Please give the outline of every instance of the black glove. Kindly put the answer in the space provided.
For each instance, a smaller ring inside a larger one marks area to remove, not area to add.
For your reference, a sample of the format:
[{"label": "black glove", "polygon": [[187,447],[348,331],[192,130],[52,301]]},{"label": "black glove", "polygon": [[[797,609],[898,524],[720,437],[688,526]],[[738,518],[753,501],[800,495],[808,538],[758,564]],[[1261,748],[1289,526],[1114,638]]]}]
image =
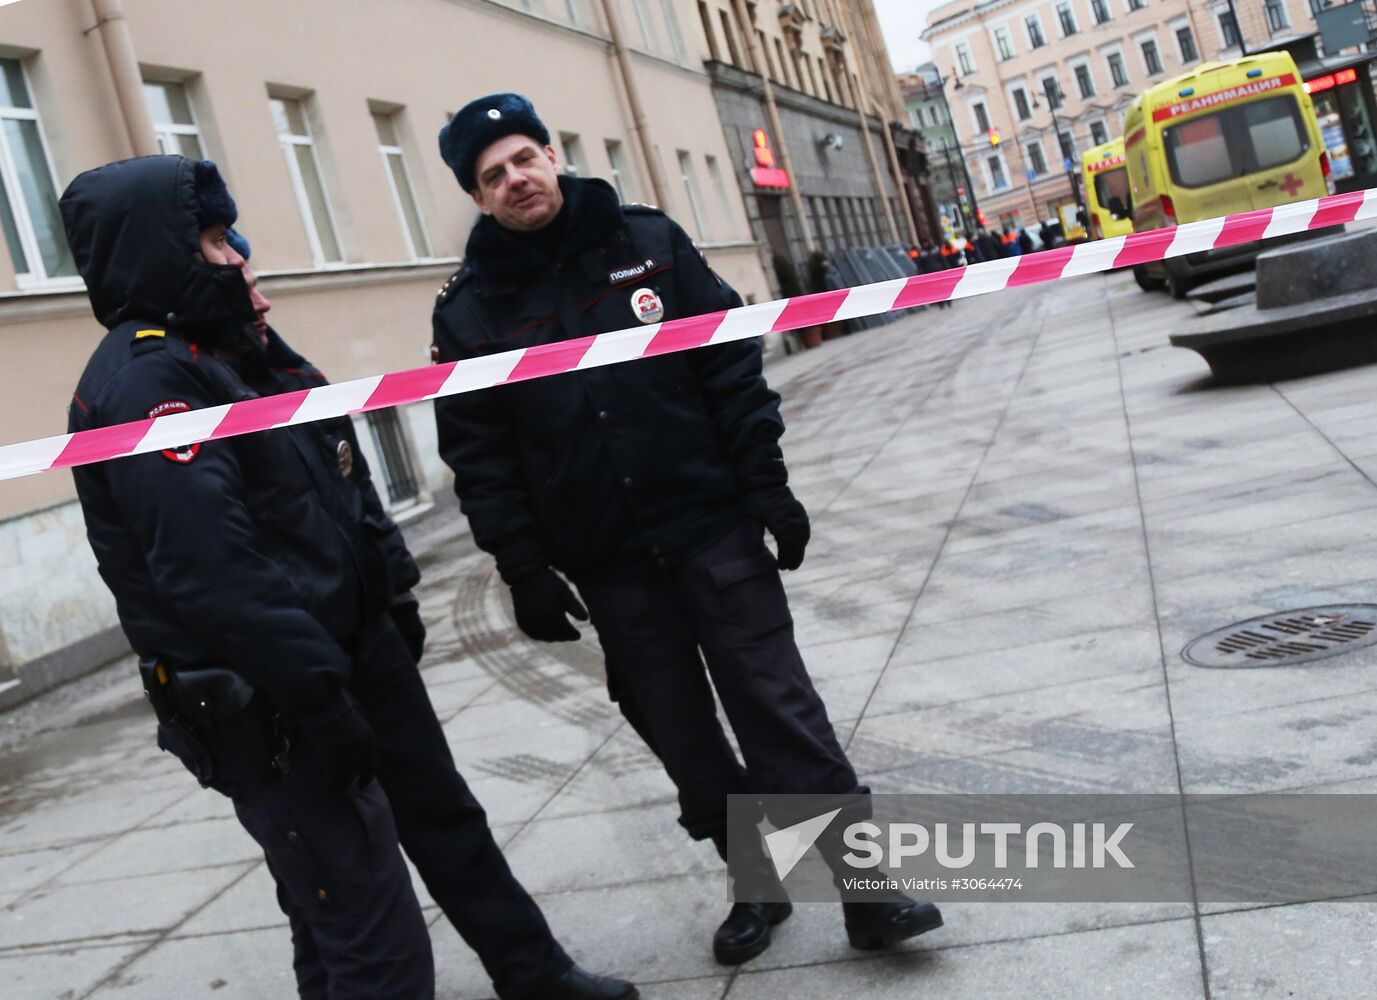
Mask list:
[{"label": "black glove", "polygon": [[516,619],[521,630],[531,638],[546,642],[574,641],[581,637],[579,631],[568,621],[567,614],[580,621],[589,621],[588,613],[566,582],[547,566],[536,574],[514,582],[511,587]]},{"label": "black glove", "polygon": [[327,784],[333,791],[344,792],[356,781],[359,788],[366,787],[374,779],[378,762],[376,742],[370,726],[351,702],[341,712],[333,713],[326,722],[306,721],[306,731],[308,738],[319,754],[326,773]]},{"label": "black glove", "polygon": [[395,625],[405,642],[414,660],[419,663],[423,653],[427,631],[420,615],[418,602],[409,591],[397,599],[389,608],[389,612]]},{"label": "black glove", "polygon": [[747,493],[743,500],[748,513],[762,523],[774,538],[778,550],[777,561],[781,570],[795,570],[801,565],[811,533],[809,520],[806,510],[787,487],[782,485]]}]

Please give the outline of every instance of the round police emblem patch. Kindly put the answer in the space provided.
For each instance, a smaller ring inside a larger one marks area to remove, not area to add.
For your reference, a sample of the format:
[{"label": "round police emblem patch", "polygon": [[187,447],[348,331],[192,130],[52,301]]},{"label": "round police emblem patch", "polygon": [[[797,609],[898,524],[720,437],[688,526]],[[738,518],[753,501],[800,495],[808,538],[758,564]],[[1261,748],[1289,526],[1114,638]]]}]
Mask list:
[{"label": "round police emblem patch", "polygon": [[346,440],[341,440],[337,447],[337,457],[339,470],[342,477],[347,478],[351,475],[353,469],[354,459],[350,443]]},{"label": "round police emblem patch", "polygon": [[662,301],[654,289],[642,287],[632,292],[631,301],[632,311],[641,323],[646,324],[659,322],[664,317],[664,309]]}]

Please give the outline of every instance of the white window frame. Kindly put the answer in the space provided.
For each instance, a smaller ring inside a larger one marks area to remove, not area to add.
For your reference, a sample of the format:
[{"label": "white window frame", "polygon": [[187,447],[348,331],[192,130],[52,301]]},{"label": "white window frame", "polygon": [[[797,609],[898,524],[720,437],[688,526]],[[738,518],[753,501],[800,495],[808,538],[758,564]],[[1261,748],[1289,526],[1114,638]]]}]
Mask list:
[{"label": "white window frame", "polygon": [[[1215,23],[1215,27],[1220,44],[1222,53],[1235,52],[1241,49],[1239,42],[1241,38],[1241,30],[1235,30],[1236,40],[1232,45],[1224,45],[1225,33],[1224,22],[1230,13],[1230,8],[1226,5],[1221,5],[1216,7],[1212,7],[1210,11]],[[1236,17],[1234,22],[1237,28]],[[1199,46],[1199,38],[1196,45]]]},{"label": "white window frame", "polygon": [[[1008,106],[1016,122],[1027,122],[1032,120],[1033,116],[1032,100],[1033,92],[1029,90],[1025,79],[1021,77],[1016,80],[1008,82],[1006,86],[1007,90]],[[1018,104],[1014,94],[1018,91],[1022,91],[1029,114],[1025,117],[1019,117]]]},{"label": "white window frame", "polygon": [[734,229],[734,221],[727,184],[719,159],[714,155],[706,154],[704,159],[708,180],[714,191],[714,197],[721,213],[720,230],[716,230],[718,237],[730,237]]},{"label": "white window frame", "polygon": [[1292,19],[1285,0],[1275,0],[1276,7],[1279,9],[1283,23],[1278,28],[1272,25],[1270,12],[1271,6],[1270,0],[1261,0],[1263,11],[1263,17],[1270,35],[1276,35],[1289,30],[1292,25]]},{"label": "white window frame", "polygon": [[[379,136],[379,151],[388,185],[411,259],[420,261],[434,259],[433,242],[425,223],[425,214],[416,199],[416,186],[408,167],[404,149],[399,145],[387,145]],[[425,254],[415,246],[401,197],[388,161],[389,156],[396,156],[413,201],[413,208],[421,234],[427,245]],[[387,112],[373,111],[371,114],[391,119],[394,132],[399,132],[397,118],[398,112]]]},{"label": "white window frame", "polygon": [[[1109,127],[1107,117],[1097,117],[1087,121],[1087,132],[1091,141],[1092,146],[1104,145],[1114,137]],[[1105,139],[1097,143],[1094,138],[1094,126],[1099,125],[1104,131]]]},{"label": "white window frame", "polygon": [[[1043,142],[1041,138],[1027,140],[1023,142],[1023,151],[1026,168],[1034,173],[1034,178],[1041,178],[1047,176],[1051,171],[1043,146]],[[1043,169],[1039,172],[1033,162],[1030,152],[1035,146],[1043,162]]]},{"label": "white window frame", "polygon": [[[1115,90],[1133,86],[1132,75],[1121,44],[1110,45],[1098,50],[1103,59],[1111,90]],[[1124,72],[1125,83],[1121,84],[1115,81],[1113,72],[1109,62],[1111,56],[1118,56]]]},{"label": "white window frame", "polygon": [[[1053,66],[1036,72],[1035,76],[1038,86],[1037,95],[1047,103],[1049,111],[1060,111],[1067,106],[1067,94],[1065,88],[1061,88],[1057,67]],[[1060,103],[1054,108],[1051,104],[1045,84],[1048,79],[1052,81],[1060,98]]]},{"label": "white window frame", "polygon": [[1090,7],[1091,19],[1096,27],[1108,23],[1114,19],[1110,0],[1098,0],[1105,10],[1106,16],[1104,20],[1099,20],[1096,15],[1094,0],[1092,0]]},{"label": "white window frame", "polygon": [[[990,32],[991,46],[998,62],[1006,62],[1016,57],[1019,54],[1007,21],[993,27]],[[1005,55],[1003,51],[1006,46],[1009,54]],[[1001,47],[1001,37],[1006,44]]]},{"label": "white window frame", "polygon": [[[325,177],[322,171],[311,129],[306,99],[281,97],[270,95],[270,100],[297,103],[308,132],[305,136],[278,132],[277,136],[286,161],[291,182],[305,228],[314,263],[317,269],[330,269],[346,266],[347,259],[333,211]],[[306,146],[309,150],[322,190],[322,203],[341,257],[339,261],[325,261],[316,222],[304,184],[291,146]]]},{"label": "white window frame", "polygon": [[610,174],[619,197],[624,204],[635,201],[637,191],[631,164],[627,156],[625,144],[620,139],[606,138],[604,142],[604,150],[608,161]]},{"label": "white window frame", "polygon": [[[1007,192],[1013,190],[1014,185],[1002,147],[983,152],[980,157],[980,165],[986,190],[992,194]],[[989,167],[989,159],[997,159],[1004,175],[1005,183],[1003,187],[995,188],[993,174]]]},{"label": "white window frame", "polygon": [[[1080,56],[1066,60],[1067,67],[1076,85],[1077,97],[1079,101],[1086,101],[1098,95],[1099,91],[1094,75],[1093,67],[1089,56]],[[1091,91],[1089,95],[1081,93],[1080,82],[1076,74],[1077,69],[1084,67],[1089,78],[1091,86]]]},{"label": "white window frame", "polygon": [[[987,137],[989,128],[994,128],[992,117],[990,117],[989,104],[984,97],[970,99],[968,103],[973,129],[972,133],[977,139]],[[990,123],[984,128],[981,127],[979,117],[976,110],[977,106],[983,108],[986,121]]]},{"label": "white window frame", "polygon": [[698,186],[690,152],[680,149],[675,152],[685,193],[695,227],[695,237],[700,241],[707,241],[708,234],[705,228],[701,205],[701,191]]},{"label": "white window frame", "polygon": [[142,83],[167,87],[174,86],[182,88],[193,122],[189,125],[171,122],[163,123],[153,121],[156,139],[164,153],[181,151],[176,143],[170,140],[174,136],[190,136],[195,138],[203,153],[206,154],[206,144],[196,119],[195,109],[191,100],[184,81],[176,80],[142,79]]},{"label": "white window frame", "polygon": [[[16,285],[21,290],[63,287],[82,287],[82,280],[79,275],[65,276],[49,276],[46,272],[36,233],[29,215],[29,208],[24,199],[8,138],[0,127],[0,173],[3,177],[5,191],[10,193],[10,208],[29,269],[22,273],[15,270]],[[55,192],[63,191],[53,167],[51,152],[38,107],[24,108],[0,106],[0,117],[34,121],[37,130],[46,168]],[[8,57],[19,66],[22,79],[31,103],[37,104],[23,59]]]},{"label": "white window frame", "polygon": [[[1171,34],[1178,57],[1183,67],[1190,66],[1201,61],[1201,48],[1200,41],[1188,19],[1184,16],[1168,22],[1167,29]],[[1182,28],[1190,30],[1196,54],[1194,59],[1187,59],[1180,43],[1179,32]]]},{"label": "white window frame", "polygon": [[975,61],[973,51],[968,41],[960,41],[953,46],[953,59],[959,76],[964,77],[972,75],[979,71]]},{"label": "white window frame", "polygon": [[[1149,79],[1155,76],[1166,74],[1166,68],[1161,44],[1156,29],[1134,35],[1132,39],[1144,69],[1145,76]],[[1154,42],[1160,67],[1155,73],[1148,65],[1146,56],[1143,50],[1144,43],[1149,41]]]},{"label": "white window frame", "polygon": [[[580,134],[568,132],[559,132],[561,169],[561,173],[576,177],[581,176],[581,171],[587,168],[586,162],[581,166],[579,160],[586,160],[586,155],[583,148]],[[572,145],[574,152],[570,152]]]},{"label": "white window frame", "polygon": [[[1067,38],[1079,34],[1081,30],[1078,16],[1071,0],[1056,0],[1053,5],[1053,11],[1056,15],[1061,38]],[[1060,7],[1066,6],[1073,30],[1066,31],[1061,19]]]},{"label": "white window frame", "polygon": [[1148,0],[1125,0],[1126,13],[1130,15],[1136,11],[1147,9],[1148,4]]},{"label": "white window frame", "polygon": [[1040,11],[1035,10],[1025,14],[1022,18],[1022,22],[1024,26],[1025,34],[1028,34],[1027,24],[1029,20],[1035,20],[1038,26],[1038,33],[1042,40],[1042,45],[1034,47],[1032,42],[1031,35],[1029,35],[1029,43],[1030,51],[1035,51],[1039,48],[1048,47],[1050,43]]}]

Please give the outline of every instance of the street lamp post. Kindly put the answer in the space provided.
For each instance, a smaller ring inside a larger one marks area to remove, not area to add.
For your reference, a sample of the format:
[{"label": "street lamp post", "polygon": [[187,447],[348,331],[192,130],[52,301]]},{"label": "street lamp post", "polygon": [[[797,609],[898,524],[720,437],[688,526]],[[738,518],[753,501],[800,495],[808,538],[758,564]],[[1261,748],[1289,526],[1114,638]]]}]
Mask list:
[{"label": "street lamp post", "polygon": [[[958,193],[957,205],[958,211],[962,216],[962,231],[972,228],[972,224],[978,224],[979,216],[979,208],[959,140],[956,135],[954,121],[945,92],[945,85],[948,79],[938,72],[937,82],[944,109],[947,129],[955,143],[964,183],[965,196],[964,200]],[[952,178],[953,188],[959,188],[952,165],[950,151],[945,136],[942,140],[942,151]],[[961,209],[967,198],[969,202],[969,221]],[[954,87],[959,90],[962,85],[958,74],[955,79]]]},{"label": "street lamp post", "polygon": [[1059,119],[1056,113],[1056,103],[1048,84],[1057,85],[1054,76],[1043,79],[1043,94],[1048,103],[1048,107],[1052,120],[1057,148],[1062,155],[1070,183],[1074,202],[1079,210],[1083,205],[1078,172],[1075,168],[1074,157],[1068,154],[1061,144],[1061,132]]}]

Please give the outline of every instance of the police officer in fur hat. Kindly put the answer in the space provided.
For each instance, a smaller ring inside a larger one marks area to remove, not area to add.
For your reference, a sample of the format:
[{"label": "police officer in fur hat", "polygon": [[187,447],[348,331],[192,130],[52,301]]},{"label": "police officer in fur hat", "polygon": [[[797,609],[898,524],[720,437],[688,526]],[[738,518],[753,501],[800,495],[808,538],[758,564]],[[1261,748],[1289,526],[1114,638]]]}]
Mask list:
[{"label": "police officer in fur hat", "polygon": [[[492,554],[513,601],[518,626],[533,639],[555,643],[581,637],[571,618],[591,621],[604,649],[609,690],[623,714],[660,760],[678,789],[682,824],[693,839],[711,839],[725,860],[727,796],[732,793],[864,793],[799,655],[780,572],[800,566],[810,536],[808,515],[788,487],[778,395],[765,384],[759,341],[730,343],[446,397],[435,402],[440,448],[478,545]],[[483,214],[469,236],[464,266],[444,285],[433,312],[434,352],[439,361],[458,360],[736,307],[742,300],[714,273],[679,225],[656,208],[622,205],[607,182],[561,175],[548,131],[526,98],[498,93],[467,104],[440,133],[440,153]],[[936,907],[902,898],[889,902],[845,905],[846,930],[857,947],[886,946],[941,925]],[[791,904],[740,899],[713,936],[714,955],[724,964],[741,963],[764,951]],[[758,844],[733,846],[732,873],[739,885],[773,879],[773,868]],[[715,715],[714,689],[742,750],[738,761]]]}]

